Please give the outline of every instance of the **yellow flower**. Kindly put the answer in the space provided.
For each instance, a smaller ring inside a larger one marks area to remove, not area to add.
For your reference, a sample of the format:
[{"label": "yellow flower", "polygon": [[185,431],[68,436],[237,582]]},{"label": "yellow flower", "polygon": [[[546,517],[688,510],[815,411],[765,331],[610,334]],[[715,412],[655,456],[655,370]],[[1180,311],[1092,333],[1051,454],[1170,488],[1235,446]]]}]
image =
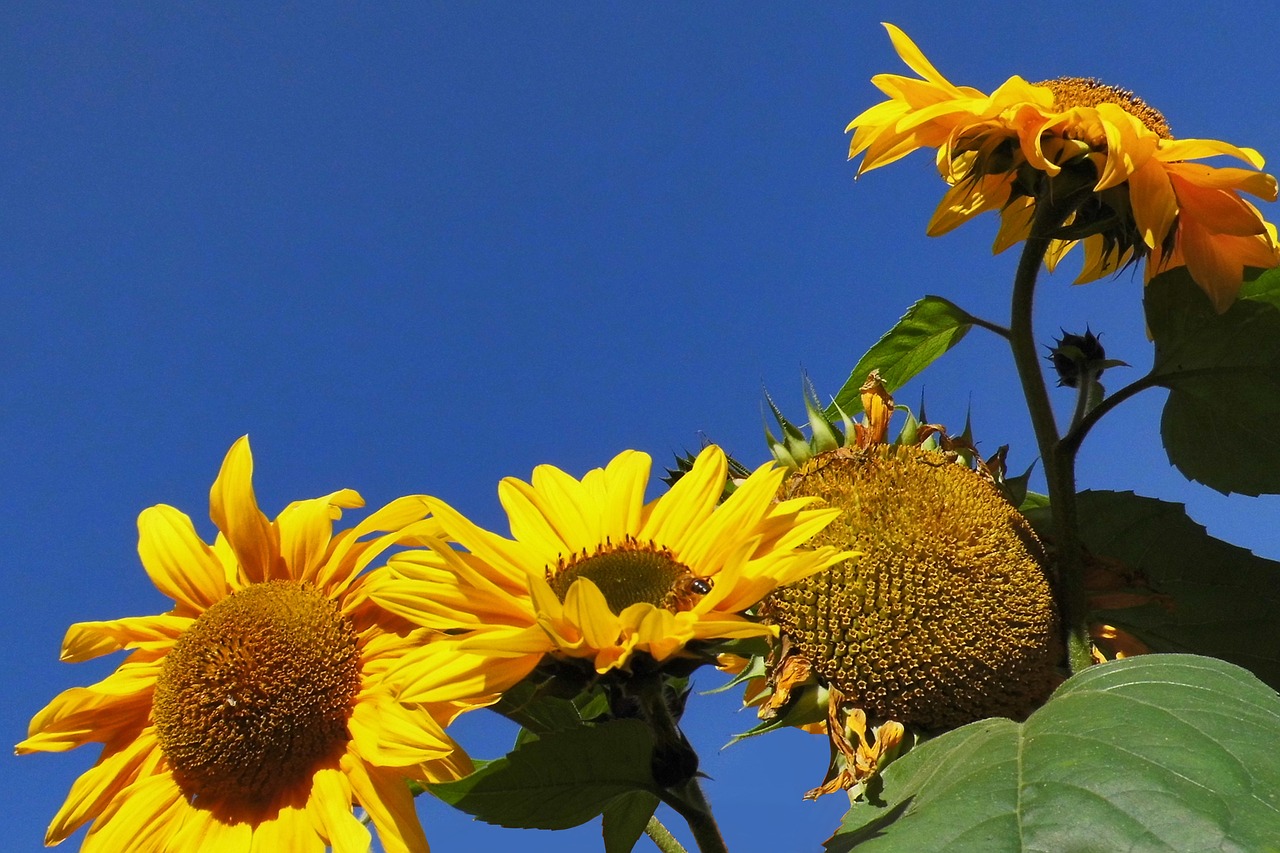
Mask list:
[{"label": "yellow flower", "polygon": [[[935,148],[941,175],[952,185],[929,224],[929,235],[942,234],[985,210],[1001,211],[1002,224],[994,246],[997,253],[1028,237],[1037,198],[1076,199],[1045,258],[1050,270],[1076,242],[1084,243],[1085,259],[1078,283],[1094,280],[1146,258],[1146,281],[1162,270],[1184,265],[1220,312],[1230,306],[1242,283],[1245,266],[1268,268],[1280,263],[1275,229],[1239,192],[1275,201],[1278,186],[1274,177],[1259,171],[1265,162],[1257,151],[1216,140],[1173,138],[1164,116],[1130,93],[1089,79],[1065,78],[1033,84],[1015,75],[989,95],[973,88],[956,86],[940,74],[902,30],[885,23],[899,56],[919,77],[882,74],[872,80],[889,98],[853,118],[850,158],[863,154],[859,173],[890,163],[919,148]],[[1234,156],[1254,168],[1219,168],[1186,161],[1219,155]]]},{"label": "yellow flower", "polygon": [[[580,481],[549,465],[536,467],[530,484],[508,477],[498,487],[514,538],[509,539],[476,526],[441,500],[427,499],[442,537],[422,537],[429,550],[398,553],[369,588],[375,602],[421,626],[457,634],[456,648],[477,655],[482,662],[456,665],[472,672],[474,691],[493,698],[525,677],[547,656],[587,660],[600,673],[627,666],[635,653],[645,653],[660,663],[678,655],[691,641],[774,635],[775,630],[742,615],[777,587],[817,572],[843,557],[834,547],[807,551],[801,547],[840,513],[833,509],[805,509],[813,499],[773,501],[785,472],[771,465],[761,467],[719,505],[728,467],[724,453],[714,446],[703,450],[690,470],[664,496],[645,504],[651,461],[645,453],[627,450]],[[405,697],[422,699],[418,681],[441,682],[439,648],[429,648],[404,659]]]},{"label": "yellow flower", "polygon": [[372,837],[352,806],[364,808],[388,851],[427,851],[405,776],[424,780],[451,779],[470,772],[470,761],[446,735],[429,707],[401,705],[381,677],[402,653],[422,642],[422,633],[368,601],[362,570],[383,550],[429,523],[420,498],[402,498],[375,512],[353,529],[332,533],[342,510],[364,505],[351,489],[291,504],[272,522],[259,511],[252,484],[252,459],[247,437],[234,443],[210,492],[211,516],[221,533],[211,547],[200,539],[189,517],[169,505],[152,506],[139,515],[139,552],[144,570],[175,606],[168,614],[72,624],[63,643],[62,660],[76,662],[123,649],[131,652],[115,672],[96,685],[64,691],[36,716],[17,752],[62,751],[99,741],[104,748],[95,766],[79,778],[48,830],[46,844],[56,844],[90,820],[84,851],[306,850],[367,851]]}]

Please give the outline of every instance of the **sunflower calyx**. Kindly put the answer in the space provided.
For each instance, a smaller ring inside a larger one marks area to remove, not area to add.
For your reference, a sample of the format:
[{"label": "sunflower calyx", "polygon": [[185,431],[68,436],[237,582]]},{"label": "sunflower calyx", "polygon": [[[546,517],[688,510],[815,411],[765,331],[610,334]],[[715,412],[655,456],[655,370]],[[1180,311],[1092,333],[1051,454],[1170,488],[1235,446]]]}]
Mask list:
[{"label": "sunflower calyx", "polygon": [[[855,422],[837,405],[832,405],[840,417],[840,424],[826,415],[820,405],[816,389],[807,376],[803,377],[803,395],[810,436],[806,439],[803,429],[790,422],[766,392],[766,401],[782,432],[782,438],[775,437],[765,421],[766,441],[775,460],[790,470],[797,470],[816,456],[849,445],[864,447],[886,443],[889,423],[896,406],[877,370],[871,370],[859,391],[865,415],[860,422]],[[908,421],[899,440],[908,443],[926,440],[930,435],[944,431],[935,425],[923,425],[907,412]]]},{"label": "sunflower calyx", "polygon": [[788,420],[769,394],[765,391],[766,402],[781,432],[781,437],[775,437],[766,419],[764,425],[766,441],[771,453],[780,464],[793,471],[821,452],[844,446],[849,435],[855,434],[855,425],[851,419],[837,408],[841,418],[841,426],[826,416],[819,403],[816,390],[807,375],[802,380],[802,393],[811,437],[806,438],[804,431]]}]

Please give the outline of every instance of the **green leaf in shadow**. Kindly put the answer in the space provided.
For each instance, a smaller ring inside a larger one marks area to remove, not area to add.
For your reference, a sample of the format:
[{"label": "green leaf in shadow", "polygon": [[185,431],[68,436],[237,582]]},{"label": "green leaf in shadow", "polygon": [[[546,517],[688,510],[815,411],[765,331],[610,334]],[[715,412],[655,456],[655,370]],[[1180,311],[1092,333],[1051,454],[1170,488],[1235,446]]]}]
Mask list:
[{"label": "green leaf in shadow", "polygon": [[620,720],[602,724],[581,726],[524,740],[505,757],[492,762],[462,780],[430,785],[428,790],[443,801],[486,822],[512,828],[563,829],[584,823],[602,813],[617,797],[635,792],[657,793],[651,770],[653,740],[649,729],[639,720]]},{"label": "green leaf in shadow", "polygon": [[1045,705],[1020,724],[1006,719],[984,719],[921,744],[885,769],[878,801],[856,803],[826,847],[827,853],[901,851],[1020,853],[1027,851],[1164,851],[1211,850],[1274,851],[1280,848],[1280,762],[1275,761],[1275,745],[1280,736],[1280,696],[1246,671],[1216,659],[1182,655],[1151,655],[1095,666],[1065,682]]},{"label": "green leaf in shadow", "polygon": [[889,392],[894,392],[960,341],[974,324],[975,318],[946,299],[936,296],[927,296],[912,305],[906,313],[858,362],[826,413],[832,419],[842,412],[851,417],[863,411],[859,390],[872,369],[879,370],[882,381]]},{"label": "green leaf in shadow", "polygon": [[1182,505],[1136,495],[1131,492],[1085,491],[1077,499],[1082,541],[1092,553],[1120,561],[1128,569],[1142,572],[1155,590],[1168,595],[1175,601],[1172,609],[1154,603],[1132,608],[1095,611],[1094,619],[1129,630],[1157,651],[1194,653],[1217,657],[1247,668],[1274,688],[1280,687],[1280,563],[1256,556],[1247,550],[1209,536],[1206,530],[1187,516]]},{"label": "green leaf in shadow", "polygon": [[1151,378],[1171,392],[1162,415],[1161,434],[1169,460],[1187,477],[1224,493],[1236,492],[1251,495],[1280,493],[1280,443],[1266,438],[1280,420],[1280,270],[1270,270],[1243,286],[1239,298],[1226,313],[1220,315],[1182,267],[1157,276],[1146,289],[1145,300],[1148,327],[1155,343],[1155,358]]},{"label": "green leaf in shadow", "polygon": [[641,836],[660,801],[656,795],[646,792],[632,792],[617,797],[604,808],[602,829],[605,853],[630,853]]}]

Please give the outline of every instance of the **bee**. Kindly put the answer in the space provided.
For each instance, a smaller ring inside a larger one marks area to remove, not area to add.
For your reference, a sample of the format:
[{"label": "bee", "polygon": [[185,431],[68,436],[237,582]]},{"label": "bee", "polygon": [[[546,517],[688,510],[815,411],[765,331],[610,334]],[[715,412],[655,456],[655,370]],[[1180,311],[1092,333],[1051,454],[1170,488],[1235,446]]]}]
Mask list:
[{"label": "bee", "polygon": [[669,603],[668,607],[674,612],[691,609],[696,603],[698,598],[711,592],[713,585],[712,579],[698,577],[690,574],[684,576],[677,580],[668,596]]}]

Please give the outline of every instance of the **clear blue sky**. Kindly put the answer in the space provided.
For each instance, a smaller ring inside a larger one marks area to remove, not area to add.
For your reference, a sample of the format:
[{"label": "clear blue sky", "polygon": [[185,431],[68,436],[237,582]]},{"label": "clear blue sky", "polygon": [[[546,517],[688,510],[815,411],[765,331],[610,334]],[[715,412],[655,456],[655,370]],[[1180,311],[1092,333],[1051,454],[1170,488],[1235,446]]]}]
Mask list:
[{"label": "clear blue sky", "polygon": [[[216,13],[160,4],[10,4],[0,11],[0,438],[0,481],[10,502],[4,577],[2,730],[9,744],[22,738],[29,717],[59,690],[102,678],[116,663],[58,664],[58,646],[69,622],[156,613],[167,607],[137,564],[135,516],[161,501],[186,510],[208,536],[207,492],[225,451],[239,434],[252,435],[261,505],[273,516],[287,501],[355,487],[375,506],[403,493],[435,493],[490,527],[503,529],[495,483],[547,461],[579,474],[634,446],[662,463],[706,433],[753,466],[766,458],[760,430],[761,383],[798,415],[801,369],[831,395],[860,355],[920,294],[937,293],[1003,323],[1015,255],[990,258],[994,216],[933,240],[923,230],[943,188],[926,153],[854,181],[843,126],[878,97],[868,77],[902,69],[878,21],[897,22],[952,81],[990,89],[1008,77],[1096,76],[1131,89],[1165,112],[1177,136],[1210,136],[1258,148],[1280,168],[1280,61],[1273,45],[1280,15],[1271,2],[1240,2],[1206,15],[1195,4],[1082,2],[1027,11],[1026,4],[501,4],[375,6],[220,4]],[[791,732],[717,752],[730,734],[754,722],[723,695],[692,700],[687,729],[713,779],[706,786],[734,850],[814,851],[839,821],[839,796],[811,805],[799,796],[822,777],[827,750],[820,739]],[[1212,533],[1280,559],[1280,499],[1227,498],[1187,482],[1169,467],[1157,440],[1162,392],[1148,392],[1120,408],[1085,443],[1080,483],[1182,501]],[[985,450],[1009,442],[1018,471],[1036,455],[1002,343],[980,330],[899,398],[960,429],[969,409]],[[1151,362],[1140,313],[1140,275],[1071,288],[1072,263],[1040,287],[1041,336],[1091,325],[1133,379]],[[5,849],[36,850],[47,822],[95,753],[88,748],[60,756],[4,757]],[[599,849],[595,825],[568,835],[501,831],[424,801],[428,835],[437,851]],[[499,754],[510,736],[477,713],[459,735],[482,758]]]}]

